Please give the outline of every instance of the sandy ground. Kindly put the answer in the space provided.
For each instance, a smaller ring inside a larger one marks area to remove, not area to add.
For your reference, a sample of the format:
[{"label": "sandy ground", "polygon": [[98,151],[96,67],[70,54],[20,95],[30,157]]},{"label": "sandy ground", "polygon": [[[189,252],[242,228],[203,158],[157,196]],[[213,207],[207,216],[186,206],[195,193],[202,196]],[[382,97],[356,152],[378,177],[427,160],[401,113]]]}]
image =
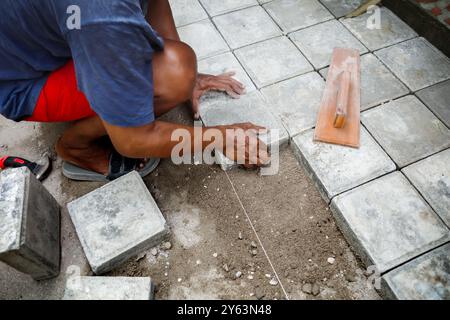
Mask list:
[{"label": "sandy ground", "polygon": [[[255,172],[238,169],[226,174],[215,166],[175,166],[168,160],[163,161],[158,170],[145,179],[146,183],[171,227],[170,249],[161,247],[145,252],[109,274],[115,276],[151,276],[157,286],[156,299],[380,299],[368,281],[361,266],[335,224],[327,206],[310,180],[298,164],[289,147],[281,150],[280,173],[274,176],[262,177]],[[62,205],[62,258],[61,275],[56,279],[38,283],[0,262],[0,299],[58,299],[62,297],[67,276],[76,273],[87,275],[91,273],[65,206],[68,202],[97,188],[101,184],[72,182],[63,177],[60,170],[61,162],[55,158],[54,171],[44,184]],[[6,154],[24,156],[34,160],[48,150],[54,155],[53,146],[65,125],[16,124],[0,118],[0,155]],[[169,120],[187,123],[189,116],[184,108],[179,108],[165,118]]]}]

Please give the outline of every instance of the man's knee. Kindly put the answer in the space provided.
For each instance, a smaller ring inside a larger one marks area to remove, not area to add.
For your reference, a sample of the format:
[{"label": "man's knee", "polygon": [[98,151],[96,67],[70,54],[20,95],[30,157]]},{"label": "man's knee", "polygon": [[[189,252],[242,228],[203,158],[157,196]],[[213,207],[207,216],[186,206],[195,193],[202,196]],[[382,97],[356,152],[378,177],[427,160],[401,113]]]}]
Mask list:
[{"label": "man's knee", "polygon": [[197,75],[197,64],[195,52],[186,44],[181,42],[166,40],[164,51],[161,54],[156,60],[157,64],[154,69],[155,87],[155,93],[166,99],[164,100],[172,100],[178,102],[182,102],[190,99],[195,83]]}]

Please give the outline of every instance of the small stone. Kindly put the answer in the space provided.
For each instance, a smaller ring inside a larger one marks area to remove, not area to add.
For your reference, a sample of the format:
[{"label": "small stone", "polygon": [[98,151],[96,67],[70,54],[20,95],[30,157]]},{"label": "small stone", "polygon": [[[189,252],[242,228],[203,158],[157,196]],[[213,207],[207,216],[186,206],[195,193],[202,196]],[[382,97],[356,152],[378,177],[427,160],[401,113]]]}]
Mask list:
[{"label": "small stone", "polygon": [[255,249],[251,251],[251,254],[254,256],[256,256],[258,253],[259,252]]},{"label": "small stone", "polygon": [[198,265],[202,264],[201,263],[201,260],[197,260],[196,263]]},{"label": "small stone", "polygon": [[182,282],[182,278],[178,278],[178,280],[177,280],[179,283]]},{"label": "small stone", "polygon": [[274,278],[272,278],[269,282],[269,284],[273,286],[277,286],[278,285],[278,281]]},{"label": "small stone", "polygon": [[253,241],[251,243],[251,247],[253,248],[257,248],[257,244]]},{"label": "small stone", "polygon": [[302,291],[307,294],[311,294],[312,292],[312,285],[309,283],[305,283],[302,287]]},{"label": "small stone", "polygon": [[266,279],[267,278],[271,278],[272,276],[269,274],[265,274]]},{"label": "small stone", "polygon": [[135,262],[137,262],[145,258],[146,257],[146,253],[142,253],[140,254],[135,258]]},{"label": "small stone", "polygon": [[255,295],[258,300],[262,300],[265,296],[265,294],[262,289],[258,288],[256,288],[255,293]]},{"label": "small stone", "polygon": [[158,252],[159,251],[155,248],[152,248],[150,252],[153,256],[157,256]]},{"label": "small stone", "polygon": [[213,257],[216,258],[218,257],[218,253],[213,253]]},{"label": "small stone", "polygon": [[335,258],[331,257],[330,256],[327,260],[328,263],[330,264],[334,264],[335,262]]},{"label": "small stone", "polygon": [[165,250],[169,250],[173,247],[172,246],[171,242],[164,242],[163,247]]},{"label": "small stone", "polygon": [[229,272],[229,268],[227,264],[224,264],[222,267],[224,271]]},{"label": "small stone", "polygon": [[242,272],[241,271],[237,271],[239,272],[236,272],[235,277],[237,279],[241,277],[242,276]]},{"label": "small stone", "polygon": [[246,277],[250,280],[253,280],[254,279],[253,275],[248,275],[248,277]]},{"label": "small stone", "polygon": [[352,273],[348,273],[346,274],[345,275],[345,279],[349,282],[356,282],[357,278],[356,280],[356,275]]},{"label": "small stone", "polygon": [[239,232],[238,237],[239,240],[242,240],[243,238],[242,234],[243,233]]},{"label": "small stone", "polygon": [[320,292],[320,288],[318,284],[316,283],[314,283],[312,287],[312,291],[311,291],[314,296],[317,296]]}]

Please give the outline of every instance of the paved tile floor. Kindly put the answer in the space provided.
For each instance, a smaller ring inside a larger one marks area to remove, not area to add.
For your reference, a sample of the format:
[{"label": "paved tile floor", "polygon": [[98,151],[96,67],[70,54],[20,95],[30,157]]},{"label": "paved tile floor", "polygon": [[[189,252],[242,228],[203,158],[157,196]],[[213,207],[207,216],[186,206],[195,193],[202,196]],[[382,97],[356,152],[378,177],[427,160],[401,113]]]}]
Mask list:
[{"label": "paved tile floor", "polygon": [[[341,230],[353,246],[354,251],[365,259],[366,265],[375,264],[390,280],[389,271],[398,267],[449,241],[448,210],[450,195],[450,162],[446,161],[450,145],[448,88],[450,79],[450,60],[414,31],[387,8],[381,7],[356,18],[348,19],[342,17],[357,7],[363,1],[337,0],[261,0],[257,1],[211,0],[199,0],[208,15],[207,19],[198,22],[201,13],[196,4],[192,6],[192,18],[187,7],[180,16],[180,21],[190,21],[203,27],[181,27],[182,38],[200,51],[199,57],[201,70],[219,73],[235,68],[238,78],[246,84],[249,92],[260,90],[267,103],[263,112],[271,112],[286,128],[294,151],[325,199],[332,202]],[[361,52],[362,147],[358,150],[312,142],[313,131],[333,48],[338,46],[355,48]],[[206,110],[217,100],[231,108],[240,103],[213,93],[203,100],[202,107]],[[254,114],[238,114],[239,120],[266,121],[256,108]],[[406,296],[398,286],[389,291],[393,298]],[[212,38],[203,38],[201,28],[207,29]],[[370,219],[361,219],[360,214],[367,214]],[[352,211],[357,202],[361,210]],[[379,228],[380,218],[385,228]],[[383,238],[392,240],[378,243]],[[394,281],[385,281],[389,287]],[[391,205],[385,200],[391,197]],[[229,48],[224,55],[225,46]]]}]

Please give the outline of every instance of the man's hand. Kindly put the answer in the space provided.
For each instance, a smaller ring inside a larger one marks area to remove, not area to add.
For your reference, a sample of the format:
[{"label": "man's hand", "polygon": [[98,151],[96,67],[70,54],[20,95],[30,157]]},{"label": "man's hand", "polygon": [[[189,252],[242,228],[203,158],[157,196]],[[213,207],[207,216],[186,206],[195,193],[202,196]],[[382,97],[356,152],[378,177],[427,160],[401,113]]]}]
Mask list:
[{"label": "man's hand", "polygon": [[241,95],[245,93],[245,88],[243,84],[231,77],[235,75],[235,72],[229,72],[217,76],[202,74],[198,74],[198,75],[192,98],[192,109],[195,119],[199,119],[199,101],[202,95],[209,91],[220,91],[225,92],[232,97],[237,99]]}]

